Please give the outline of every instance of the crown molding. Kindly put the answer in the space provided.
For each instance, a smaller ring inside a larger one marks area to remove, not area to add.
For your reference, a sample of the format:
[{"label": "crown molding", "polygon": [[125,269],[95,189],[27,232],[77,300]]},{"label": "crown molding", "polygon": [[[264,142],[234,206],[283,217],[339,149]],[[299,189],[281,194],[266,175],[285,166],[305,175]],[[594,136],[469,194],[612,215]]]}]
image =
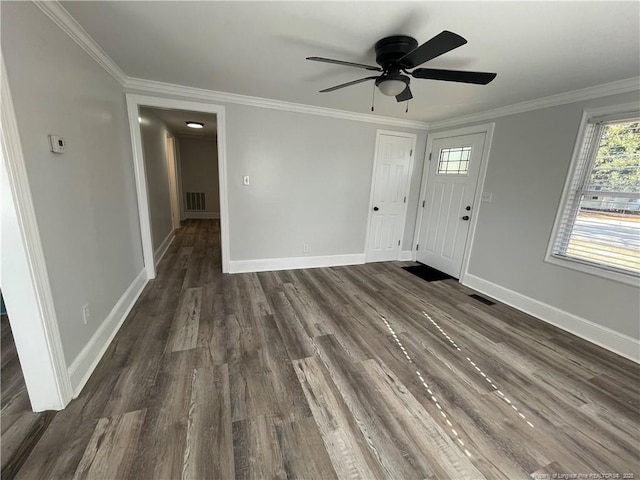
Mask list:
[{"label": "crown molding", "polygon": [[31,0],[41,10],[125,88],[129,89],[183,97],[200,100],[245,105],[356,121],[430,131],[466,124],[484,121],[500,117],[617,94],[640,90],[640,77],[636,77],[522,102],[476,113],[428,123],[419,121],[373,115],[257,97],[248,96],[129,77],[124,72],[58,1]]},{"label": "crown molding", "polygon": [[124,86],[128,76],[82,27],[58,1],[47,1],[33,0],[33,3],[100,65],[115,79]]},{"label": "crown molding", "polygon": [[236,104],[330,117],[363,122],[422,130],[427,130],[428,124],[424,122],[352,112],[322,107],[313,106],[257,97],[241,95],[142,79],[128,77],[124,72],[58,1],[32,0],[34,4],[112,76],[127,89],[140,90],[195,99]]},{"label": "crown molding", "polygon": [[129,77],[124,85],[129,90],[143,91],[185,97],[192,99],[237,104],[307,114],[364,122],[422,130],[427,130],[430,124],[423,122],[347,111],[284,101],[243,95],[185,86],[150,80]]},{"label": "crown molding", "polygon": [[484,121],[500,117],[532,111],[581,101],[640,90],[640,76],[576,90],[523,102],[480,112],[440,121],[430,122],[429,127],[430,131],[471,123]]}]

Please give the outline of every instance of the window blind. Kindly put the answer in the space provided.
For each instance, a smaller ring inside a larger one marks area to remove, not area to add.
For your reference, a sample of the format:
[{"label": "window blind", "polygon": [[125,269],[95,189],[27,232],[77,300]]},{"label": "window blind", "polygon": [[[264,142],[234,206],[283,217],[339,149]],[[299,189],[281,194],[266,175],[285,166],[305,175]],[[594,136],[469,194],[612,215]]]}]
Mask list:
[{"label": "window blind", "polygon": [[553,247],[554,256],[636,275],[640,274],[640,180],[640,120],[609,119],[595,119],[587,123],[582,144]]}]

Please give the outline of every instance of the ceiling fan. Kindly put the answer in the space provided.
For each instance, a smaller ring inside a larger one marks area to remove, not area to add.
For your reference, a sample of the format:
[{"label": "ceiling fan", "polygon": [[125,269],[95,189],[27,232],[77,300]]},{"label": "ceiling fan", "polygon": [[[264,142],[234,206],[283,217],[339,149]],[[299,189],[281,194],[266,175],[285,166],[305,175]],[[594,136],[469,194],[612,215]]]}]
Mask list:
[{"label": "ceiling fan", "polygon": [[379,76],[371,76],[334,86],[320,91],[320,93],[330,92],[371,80],[375,80],[375,84],[384,95],[395,96],[399,103],[413,98],[409,85],[411,78],[438,80],[484,85],[488,84],[496,77],[496,73],[436,69],[426,68],[415,68],[424,63],[467,43],[466,39],[457,34],[446,30],[419,46],[417,41],[412,37],[400,35],[392,36],[381,39],[375,44],[376,62],[379,66],[374,66],[320,57],[307,57],[307,60],[329,63],[365,69],[370,71],[381,72]]}]

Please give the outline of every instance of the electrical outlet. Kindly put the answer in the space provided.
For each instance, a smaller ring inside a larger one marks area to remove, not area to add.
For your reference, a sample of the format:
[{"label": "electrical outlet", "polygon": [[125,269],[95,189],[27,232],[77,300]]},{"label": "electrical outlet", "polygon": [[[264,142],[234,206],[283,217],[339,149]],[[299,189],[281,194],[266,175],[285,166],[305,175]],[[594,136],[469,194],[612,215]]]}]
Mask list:
[{"label": "electrical outlet", "polygon": [[309,253],[309,245],[305,243],[304,245],[303,243],[303,253]]},{"label": "electrical outlet", "polygon": [[82,308],[82,312],[83,320],[85,325],[87,324],[89,320],[91,315],[90,311],[89,304],[85,304]]}]

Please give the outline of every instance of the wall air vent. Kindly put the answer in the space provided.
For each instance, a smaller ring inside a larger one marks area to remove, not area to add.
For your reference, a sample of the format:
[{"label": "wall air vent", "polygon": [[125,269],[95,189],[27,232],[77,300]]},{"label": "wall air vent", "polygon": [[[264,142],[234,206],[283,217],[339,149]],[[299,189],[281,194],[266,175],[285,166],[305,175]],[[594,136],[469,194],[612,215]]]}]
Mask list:
[{"label": "wall air vent", "polygon": [[480,301],[480,302],[490,306],[495,304],[496,303],[482,296],[475,294],[470,294],[469,296],[474,299]]},{"label": "wall air vent", "polygon": [[206,200],[204,192],[186,192],[186,211],[206,211]]}]

